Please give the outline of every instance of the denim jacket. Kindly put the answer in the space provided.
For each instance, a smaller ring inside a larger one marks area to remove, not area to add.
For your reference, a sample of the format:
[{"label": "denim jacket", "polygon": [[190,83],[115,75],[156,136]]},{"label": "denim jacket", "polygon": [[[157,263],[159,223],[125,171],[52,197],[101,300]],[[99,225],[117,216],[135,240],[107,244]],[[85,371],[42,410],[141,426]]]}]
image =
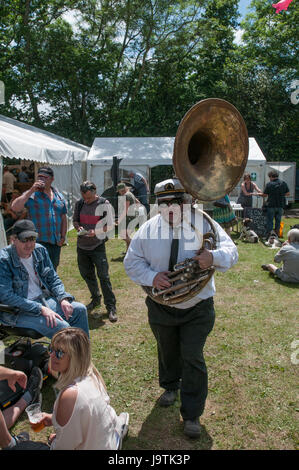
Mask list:
[{"label": "denim jacket", "polygon": [[[39,316],[41,312],[42,303],[37,300],[31,300],[27,299],[28,294],[29,276],[27,271],[21,262],[14,245],[10,245],[0,251],[0,303],[6,304],[10,306],[19,307],[22,314],[26,314],[32,316]],[[66,292],[63,284],[53,267],[46,248],[41,245],[37,244],[32,254],[33,258],[33,266],[43,288],[48,291],[48,296],[54,297],[59,302],[66,298],[71,301],[75,298]],[[18,315],[4,312],[0,312],[0,319],[7,325],[16,325]]]}]

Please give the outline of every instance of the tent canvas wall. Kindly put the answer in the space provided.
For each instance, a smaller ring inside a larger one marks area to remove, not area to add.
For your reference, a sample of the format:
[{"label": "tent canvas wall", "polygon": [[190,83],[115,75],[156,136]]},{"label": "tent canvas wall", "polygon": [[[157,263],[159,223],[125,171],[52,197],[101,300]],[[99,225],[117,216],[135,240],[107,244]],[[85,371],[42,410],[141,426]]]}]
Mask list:
[{"label": "tent canvas wall", "polygon": [[287,203],[291,203],[295,202],[296,182],[296,162],[267,162],[266,166],[265,179],[265,184],[269,182],[268,173],[270,170],[274,170],[278,172],[279,178],[287,183],[290,190],[290,196],[286,198]]},{"label": "tent canvas wall", "polygon": [[[67,202],[69,214],[71,216],[72,209],[76,200],[80,199],[80,194],[79,187],[82,180],[86,178],[86,160],[90,149],[87,147],[67,139],[7,117],[0,115],[0,152],[1,170],[2,168],[2,157],[13,159],[14,158],[31,161],[40,166],[44,164],[50,165],[54,171],[54,185],[64,196]],[[0,229],[0,241],[1,247],[6,244],[4,232],[2,225]],[[2,188],[2,170],[0,173],[0,191]],[[0,224],[3,224],[1,216]]]},{"label": "tent canvas wall", "polygon": [[[141,173],[148,178],[150,174],[150,168],[160,165],[172,165],[172,160],[174,141],[174,137],[147,137],[127,138],[96,138],[89,153],[87,161],[87,178],[95,183],[100,194],[111,185],[110,170],[112,165],[113,155],[123,159],[120,164],[121,175],[125,171],[132,169]],[[264,183],[264,173],[266,160],[259,146],[254,138],[249,138],[249,154],[246,172],[250,172],[258,185],[262,190]],[[241,181],[231,193],[232,200],[236,201],[239,193]],[[255,198],[255,208],[263,202]]]},{"label": "tent canvas wall", "polygon": [[172,165],[172,158],[174,138],[170,137],[139,137],[135,138],[96,138],[89,153],[87,161],[87,178],[95,183],[100,194],[112,184],[110,176],[110,171],[114,155],[123,159],[120,163],[120,172],[122,176],[131,169],[139,172],[148,179],[150,175],[149,169],[159,165]]}]

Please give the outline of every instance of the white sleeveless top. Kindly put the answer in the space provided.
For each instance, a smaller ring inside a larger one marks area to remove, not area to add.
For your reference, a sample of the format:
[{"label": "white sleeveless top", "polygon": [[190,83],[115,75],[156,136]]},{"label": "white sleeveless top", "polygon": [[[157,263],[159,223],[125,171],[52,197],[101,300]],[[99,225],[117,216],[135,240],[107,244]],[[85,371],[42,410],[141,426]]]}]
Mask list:
[{"label": "white sleeveless top", "polygon": [[54,404],[54,408],[52,418],[53,425],[56,433],[56,437],[51,445],[51,450],[116,450],[118,442],[117,434],[115,431],[117,424],[117,416],[114,410],[109,404],[110,400],[102,384],[94,375],[82,378],[76,379],[73,386],[77,388],[78,392],[72,415],[65,426],[60,426],[56,420],[56,414],[61,391]]}]

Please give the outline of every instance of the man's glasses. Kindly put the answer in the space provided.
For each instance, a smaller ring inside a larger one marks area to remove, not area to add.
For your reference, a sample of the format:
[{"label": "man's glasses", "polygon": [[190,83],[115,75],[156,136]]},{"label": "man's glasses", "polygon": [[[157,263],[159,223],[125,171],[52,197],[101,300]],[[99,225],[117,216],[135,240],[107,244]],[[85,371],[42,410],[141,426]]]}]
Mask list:
[{"label": "man's glasses", "polygon": [[50,355],[51,354],[54,353],[56,357],[58,360],[62,359],[63,355],[64,357],[65,352],[59,349],[53,349],[50,345],[48,350]]},{"label": "man's glasses", "polygon": [[36,237],[30,236],[32,237],[27,237],[23,239],[18,238],[18,239],[20,242],[26,244],[24,243],[30,242],[34,242],[36,241]]},{"label": "man's glasses", "polygon": [[167,206],[176,205],[174,204],[179,205],[183,203],[183,199],[179,198],[174,198],[170,200],[162,200],[158,201],[158,206],[164,205]]},{"label": "man's glasses", "polygon": [[43,173],[37,175],[37,179],[47,179],[51,177],[50,175],[47,175]]},{"label": "man's glasses", "polygon": [[89,191],[95,191],[95,187],[93,186],[82,186],[84,187],[80,187],[80,191],[83,193],[85,193]]}]

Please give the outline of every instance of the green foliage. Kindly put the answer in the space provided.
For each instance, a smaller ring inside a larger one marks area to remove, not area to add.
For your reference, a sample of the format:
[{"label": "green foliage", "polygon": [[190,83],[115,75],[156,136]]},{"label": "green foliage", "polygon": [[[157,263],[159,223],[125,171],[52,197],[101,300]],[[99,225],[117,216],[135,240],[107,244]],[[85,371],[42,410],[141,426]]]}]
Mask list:
[{"label": "green foliage", "polygon": [[298,158],[298,106],[291,103],[291,81],[299,78],[296,48],[298,41],[298,2],[292,2],[287,10],[277,15],[268,0],[252,0],[250,13],[241,25],[243,32],[243,43],[235,44],[235,32],[239,27],[238,0],[202,0],[195,2],[188,0],[56,0],[42,1],[6,0],[1,2],[0,47],[0,78],[5,84],[6,104],[1,106],[1,113],[20,119],[90,146],[96,136],[174,136],[180,121],[189,108],[199,100],[209,97],[223,98],[236,105],[245,119],[250,135],[255,137],[269,160],[294,160]]}]

